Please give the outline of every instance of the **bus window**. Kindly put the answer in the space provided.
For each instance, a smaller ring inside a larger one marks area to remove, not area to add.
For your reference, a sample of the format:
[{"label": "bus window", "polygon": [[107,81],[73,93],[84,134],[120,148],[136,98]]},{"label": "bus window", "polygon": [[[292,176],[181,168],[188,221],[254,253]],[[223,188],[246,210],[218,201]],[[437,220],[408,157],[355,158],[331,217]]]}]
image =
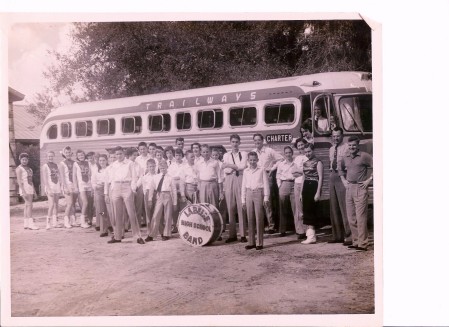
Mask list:
[{"label": "bus window", "polygon": [[47,132],[47,135],[48,139],[56,139],[57,137],[57,125],[55,124],[50,126]]},{"label": "bus window", "polygon": [[221,128],[223,125],[223,111],[220,109],[212,109],[214,110],[209,110],[199,111],[197,116],[198,120],[198,127],[201,128]]},{"label": "bus window", "polygon": [[176,121],[177,129],[180,130],[190,130],[191,128],[191,114],[188,112],[182,112],[176,114]]},{"label": "bus window", "polygon": [[115,119],[111,119],[113,118],[109,119],[105,119],[97,120],[97,131],[98,135],[111,135],[115,134]]},{"label": "bus window", "polygon": [[139,116],[134,116],[130,117],[123,117],[122,120],[122,132],[125,133],[139,133],[141,132],[142,124],[142,118]]},{"label": "bus window", "polygon": [[358,95],[356,96],[351,96],[341,97],[339,100],[339,107],[342,120],[343,127],[346,131],[351,132],[372,132],[372,95]]},{"label": "bus window", "polygon": [[169,131],[171,127],[171,122],[170,115],[168,114],[164,114],[160,115],[149,115],[148,118],[148,126],[149,130],[153,132],[164,131]]},{"label": "bus window", "polygon": [[71,123],[69,122],[63,122],[65,123],[61,123],[61,134],[62,138],[70,138],[71,136]]},{"label": "bus window", "polygon": [[252,126],[256,125],[257,111],[255,107],[241,107],[239,108],[231,108],[230,111],[230,125],[233,126]]},{"label": "bus window", "polygon": [[288,103],[290,104],[270,104],[266,106],[264,111],[265,113],[265,124],[272,124],[293,123],[295,116],[295,109],[294,104]]},{"label": "bus window", "polygon": [[93,128],[92,121],[79,121],[75,123],[75,135],[81,137],[92,136]]}]

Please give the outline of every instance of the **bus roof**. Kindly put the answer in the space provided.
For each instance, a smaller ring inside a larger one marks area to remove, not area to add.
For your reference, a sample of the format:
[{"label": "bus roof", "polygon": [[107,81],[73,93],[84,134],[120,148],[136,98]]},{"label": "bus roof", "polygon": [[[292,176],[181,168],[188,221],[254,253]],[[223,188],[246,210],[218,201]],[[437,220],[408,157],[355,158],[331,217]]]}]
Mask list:
[{"label": "bus roof", "polygon": [[177,101],[184,99],[183,106],[185,106],[186,99],[193,100],[198,107],[199,103],[195,101],[195,97],[219,97],[236,92],[247,92],[249,96],[240,98],[238,95],[236,102],[241,102],[250,96],[250,91],[261,91],[268,90],[270,95],[276,94],[289,93],[296,96],[313,92],[321,92],[337,90],[362,90],[365,92],[372,92],[370,73],[362,72],[328,72],[314,74],[259,81],[233,84],[201,88],[169,92],[137,96],[72,104],[60,107],[52,111],[46,118],[44,123],[49,120],[54,120],[56,117],[69,115],[75,112],[78,114],[86,112],[87,113],[94,111],[97,113],[106,110],[134,107],[142,106],[146,106],[146,110],[156,110],[156,106],[151,107],[147,104],[155,104],[163,101],[168,104],[163,108],[169,109],[169,102],[171,107],[171,103]]}]

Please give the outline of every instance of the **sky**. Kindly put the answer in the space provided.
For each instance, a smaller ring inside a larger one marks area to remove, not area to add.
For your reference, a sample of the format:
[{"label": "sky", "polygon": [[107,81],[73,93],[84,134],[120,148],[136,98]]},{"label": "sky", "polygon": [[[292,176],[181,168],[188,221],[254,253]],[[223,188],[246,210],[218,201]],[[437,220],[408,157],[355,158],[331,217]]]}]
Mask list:
[{"label": "sky", "polygon": [[[31,102],[34,94],[43,90],[50,84],[43,75],[44,71],[53,63],[52,58],[48,51],[68,51],[71,45],[69,34],[72,25],[68,23],[22,23],[12,25],[8,38],[9,42],[8,57],[9,86],[25,95],[25,100],[16,104]],[[59,100],[65,101],[63,98]]]}]

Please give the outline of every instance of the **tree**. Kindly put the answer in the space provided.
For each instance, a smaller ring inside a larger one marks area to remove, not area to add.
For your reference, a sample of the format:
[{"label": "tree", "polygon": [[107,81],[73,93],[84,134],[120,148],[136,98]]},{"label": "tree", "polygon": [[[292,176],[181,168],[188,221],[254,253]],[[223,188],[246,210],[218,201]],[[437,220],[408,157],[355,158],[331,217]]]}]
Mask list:
[{"label": "tree", "polygon": [[46,90],[40,93],[36,93],[32,101],[26,108],[27,112],[31,114],[35,117],[37,123],[40,124],[42,123],[51,110],[59,105],[59,103],[55,101],[52,95],[50,90]]},{"label": "tree", "polygon": [[75,23],[72,35],[73,49],[67,53],[52,52],[56,62],[45,74],[51,80],[52,91],[69,96],[73,102],[89,101],[235,83],[328,71],[353,70],[371,71],[371,36],[369,26],[362,21],[242,21],[198,22],[134,22],[112,23]]}]

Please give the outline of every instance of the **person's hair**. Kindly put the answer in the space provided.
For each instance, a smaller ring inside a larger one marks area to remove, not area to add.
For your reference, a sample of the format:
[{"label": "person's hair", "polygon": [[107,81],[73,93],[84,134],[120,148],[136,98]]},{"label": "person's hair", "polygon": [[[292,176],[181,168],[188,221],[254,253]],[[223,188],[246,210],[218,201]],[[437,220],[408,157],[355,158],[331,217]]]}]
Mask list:
[{"label": "person's hair", "polygon": [[285,154],[285,150],[290,149],[290,150],[292,153],[293,155],[294,152],[292,147],[290,146],[285,146],[284,148],[284,152]]},{"label": "person's hair", "polygon": [[193,156],[193,151],[192,150],[188,150],[185,152],[185,156],[189,155],[187,154],[192,154]]},{"label": "person's hair", "polygon": [[258,160],[258,154],[256,152],[252,151],[248,153],[248,158],[251,156],[255,156]]},{"label": "person's hair", "polygon": [[341,132],[342,136],[344,134],[343,129],[340,127],[339,126],[335,127],[332,131],[333,132]]},{"label": "person's hair", "polygon": [[178,137],[177,139],[176,137],[175,144],[179,141],[180,141],[184,142],[184,138],[182,137]]},{"label": "person's hair", "polygon": [[87,153],[86,156],[87,157],[94,157],[95,153],[96,152],[91,151]]},{"label": "person's hair", "polygon": [[142,141],[140,142],[139,142],[137,147],[139,148],[141,146],[147,147],[147,146],[146,142]]},{"label": "person's hair", "polygon": [[120,146],[116,146],[114,149],[114,153],[118,151],[124,151],[124,149]]},{"label": "person's hair", "polygon": [[193,148],[196,144],[199,148],[201,148],[201,144],[197,142],[196,142],[192,144],[191,145],[191,150],[193,150]]},{"label": "person's hair", "polygon": [[163,159],[159,162],[159,169],[162,165],[163,166],[169,167],[168,166],[167,162]]},{"label": "person's hair", "polygon": [[75,157],[77,161],[78,159],[78,155],[79,153],[83,153],[85,156],[85,160],[86,158],[86,156],[84,151],[80,149],[79,148],[76,152]]},{"label": "person's hair", "polygon": [[148,167],[148,164],[152,164],[156,165],[156,163],[154,159],[151,158],[147,160],[146,164]]},{"label": "person's hair", "polygon": [[51,154],[55,155],[55,152],[51,150],[49,151],[47,151],[47,155],[51,153]]},{"label": "person's hair", "polygon": [[305,148],[311,148],[309,149],[314,150],[314,145],[311,143],[306,143],[304,147]]},{"label": "person's hair", "polygon": [[309,143],[303,138],[299,138],[295,141],[294,146],[296,149],[298,145],[298,143],[300,143],[304,144]]},{"label": "person's hair", "polygon": [[255,137],[259,136],[263,142],[264,138],[263,135],[259,133],[255,133],[254,135],[253,133],[253,141]]},{"label": "person's hair", "polygon": [[[99,159],[102,158],[104,158],[106,161],[106,166],[108,166],[108,156],[105,154],[99,154]],[[99,162],[96,164],[98,168],[98,172],[100,172],[101,167],[99,163]]]},{"label": "person's hair", "polygon": [[174,154],[174,155],[179,154],[182,156],[180,157],[184,157],[183,151],[182,150],[178,148],[179,149],[175,149]]},{"label": "person's hair", "polygon": [[65,159],[67,159],[67,158],[64,154],[65,150],[71,150],[71,147],[69,146],[67,146],[63,148],[61,152],[62,157]]},{"label": "person's hair", "polygon": [[175,152],[173,147],[171,146],[167,146],[164,150],[165,155],[168,151],[171,151],[174,156],[174,152]]},{"label": "person's hair", "polygon": [[205,148],[210,149],[209,145],[207,144],[202,144],[201,147],[201,149]]},{"label": "person's hair", "polygon": [[311,120],[306,120],[306,122],[305,120],[301,126],[302,129],[307,130],[310,132],[312,132],[312,125],[310,121]]},{"label": "person's hair", "polygon": [[128,157],[132,156],[132,154],[136,152],[138,153],[138,150],[136,148],[132,147],[130,149],[129,147],[126,151],[126,156]]},{"label": "person's hair", "polygon": [[232,141],[232,139],[237,139],[239,142],[241,140],[240,136],[237,134],[232,134],[230,137],[230,141]]},{"label": "person's hair", "polygon": [[151,143],[150,144],[149,142],[148,147],[153,146],[153,147],[157,147],[157,144],[153,142]]},{"label": "person's hair", "polygon": [[29,160],[29,154],[27,153],[21,153],[19,156],[19,160],[21,160],[23,158],[28,158]]},{"label": "person's hair", "polygon": [[355,136],[350,136],[348,139],[348,144],[349,142],[353,142],[355,141],[358,145],[360,141],[359,137]]},{"label": "person's hair", "polygon": [[217,152],[220,156],[221,153],[219,149],[215,147],[212,147],[211,149],[211,153],[213,152]]}]

